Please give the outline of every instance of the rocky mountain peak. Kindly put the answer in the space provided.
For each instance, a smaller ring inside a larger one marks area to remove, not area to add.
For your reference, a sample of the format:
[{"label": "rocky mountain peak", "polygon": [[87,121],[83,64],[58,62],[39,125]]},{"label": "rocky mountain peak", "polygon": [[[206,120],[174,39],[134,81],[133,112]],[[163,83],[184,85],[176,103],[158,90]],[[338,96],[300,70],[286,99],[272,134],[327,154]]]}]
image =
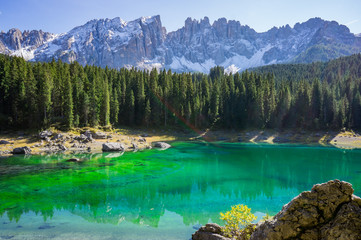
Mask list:
[{"label": "rocky mountain peak", "polygon": [[252,67],[268,64],[294,62],[310,62],[316,60],[327,60],[344,55],[349,55],[361,51],[361,38],[351,33],[347,27],[334,21],[326,21],[320,18],[313,18],[303,23],[296,23],[293,28],[287,24],[281,27],[275,27],[263,33],[258,33],[247,25],[241,25],[239,21],[229,20],[222,18],[216,20],[211,24],[208,17],[199,20],[187,18],[183,27],[175,31],[168,33],[162,25],[160,16],[143,17],[130,21],[125,21],[118,17],[111,19],[100,19],[92,20],[65,33],[58,35],[37,31],[21,31],[13,28],[6,33],[0,33],[0,53],[21,56],[33,61],[49,61],[53,58],[68,62],[77,61],[83,65],[87,64],[113,68],[128,67],[132,66],[149,69],[154,67],[171,69],[175,71],[189,71],[208,72],[210,68],[221,64],[229,73]]}]

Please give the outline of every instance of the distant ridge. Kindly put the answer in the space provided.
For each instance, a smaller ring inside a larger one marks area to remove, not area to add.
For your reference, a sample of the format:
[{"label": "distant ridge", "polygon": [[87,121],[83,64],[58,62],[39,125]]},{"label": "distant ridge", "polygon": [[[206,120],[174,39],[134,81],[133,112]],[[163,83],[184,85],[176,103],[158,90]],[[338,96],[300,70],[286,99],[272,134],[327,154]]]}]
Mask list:
[{"label": "distant ridge", "polygon": [[241,25],[240,22],[221,18],[211,24],[206,16],[199,21],[191,18],[187,18],[184,26],[176,31],[167,33],[161,22],[160,15],[149,17],[143,17],[127,22],[119,18],[92,20],[81,26],[77,26],[68,32],[59,35],[35,30],[22,32],[17,29],[12,29],[5,33],[0,33],[0,53],[11,55],[21,56],[30,61],[49,61],[54,58],[67,62],[77,61],[83,65],[87,64],[113,68],[130,67],[136,67],[140,69],[162,68],[171,69],[177,72],[187,71],[208,73],[211,68],[217,65],[224,67],[227,72],[235,72],[249,68],[279,63],[307,63],[315,61],[324,61],[361,52],[361,37],[350,32],[349,28],[334,21],[326,21],[320,18],[312,18],[305,22],[296,24],[292,27],[286,25],[279,28],[275,27],[263,33],[258,33],[247,25]]}]

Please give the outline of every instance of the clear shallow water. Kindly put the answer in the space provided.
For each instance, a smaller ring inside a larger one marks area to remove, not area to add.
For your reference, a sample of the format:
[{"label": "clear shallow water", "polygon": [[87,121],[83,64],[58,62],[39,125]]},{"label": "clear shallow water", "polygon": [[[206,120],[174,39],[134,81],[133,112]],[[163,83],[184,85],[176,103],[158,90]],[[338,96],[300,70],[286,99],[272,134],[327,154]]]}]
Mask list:
[{"label": "clear shallow water", "polygon": [[62,155],[48,156],[13,157],[0,160],[0,239],[170,239],[190,239],[192,234],[199,225],[209,222],[223,223],[219,220],[219,212],[226,211],[234,204],[246,204],[261,217],[264,213],[275,214],[288,202],[302,191],[310,190],[313,185],[333,179],[339,179],[351,182],[354,186],[356,196],[361,194],[361,150],[342,150],[333,148],[290,145],[265,145],[229,143],[174,142],[172,148],[164,151],[152,150],[134,153],[88,154],[74,155],[85,160],[81,163],[68,163],[64,161],[70,157]]}]

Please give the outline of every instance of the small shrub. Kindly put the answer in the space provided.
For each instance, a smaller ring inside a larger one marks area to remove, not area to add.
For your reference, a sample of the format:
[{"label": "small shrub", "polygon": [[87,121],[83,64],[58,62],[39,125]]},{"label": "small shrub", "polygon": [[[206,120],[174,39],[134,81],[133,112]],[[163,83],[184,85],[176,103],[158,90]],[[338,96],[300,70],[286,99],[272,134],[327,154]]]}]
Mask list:
[{"label": "small shrub", "polygon": [[267,213],[266,214],[261,220],[263,222],[267,221],[272,220],[273,216],[272,216]]},{"label": "small shrub", "polygon": [[251,210],[248,206],[241,204],[233,206],[232,206],[230,211],[228,211],[225,213],[220,213],[221,217],[219,218],[224,221],[225,221],[225,226],[223,230],[224,235],[229,237],[236,236],[241,236],[242,234],[243,239],[248,239],[250,236],[251,230],[254,229],[254,226],[251,226],[252,221],[256,220],[257,218],[253,213],[252,215]]}]

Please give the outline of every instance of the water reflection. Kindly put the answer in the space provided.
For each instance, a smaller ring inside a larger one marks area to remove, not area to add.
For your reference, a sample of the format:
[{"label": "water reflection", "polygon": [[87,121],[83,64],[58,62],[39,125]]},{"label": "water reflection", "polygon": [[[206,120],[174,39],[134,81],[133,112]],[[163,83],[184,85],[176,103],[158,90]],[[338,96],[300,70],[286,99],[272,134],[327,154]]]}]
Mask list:
[{"label": "water reflection", "polygon": [[282,206],[300,192],[311,188],[315,184],[337,178],[353,183],[357,193],[360,195],[361,175],[360,151],[343,151],[331,148],[290,146],[251,145],[239,144],[175,143],[175,147],[164,151],[149,151],[123,154],[84,154],[75,156],[84,160],[80,163],[66,163],[66,156],[61,155],[43,156],[33,156],[29,158],[14,157],[0,161],[0,216],[6,214],[10,221],[19,221],[22,215],[31,211],[42,215],[45,220],[53,217],[57,211],[66,210],[90,222],[118,224],[125,222],[154,227],[158,227],[161,217],[168,211],[182,216],[184,225],[204,224],[210,221],[219,222],[219,212],[227,210],[231,205],[241,203],[249,205],[254,211],[267,212],[274,215]]}]

